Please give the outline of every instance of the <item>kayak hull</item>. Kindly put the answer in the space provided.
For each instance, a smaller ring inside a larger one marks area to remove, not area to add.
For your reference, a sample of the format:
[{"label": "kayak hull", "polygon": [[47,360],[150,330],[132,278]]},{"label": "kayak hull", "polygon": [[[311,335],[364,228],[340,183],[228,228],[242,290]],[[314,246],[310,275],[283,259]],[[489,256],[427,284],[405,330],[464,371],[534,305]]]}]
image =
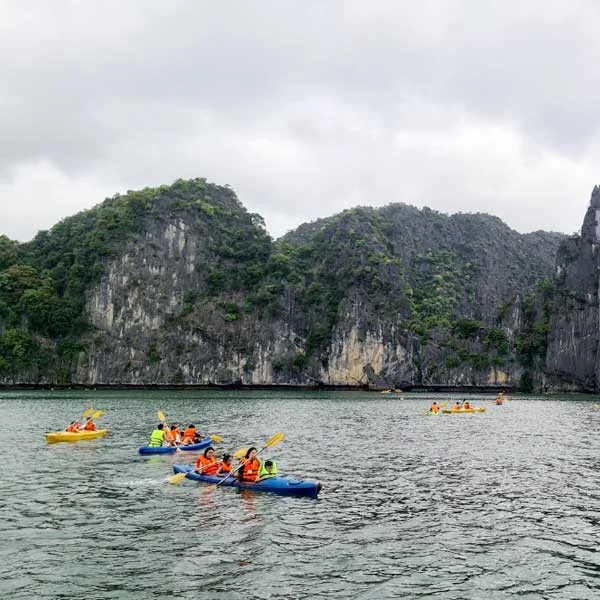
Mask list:
[{"label": "kayak hull", "polygon": [[174,465],[173,469],[175,473],[186,473],[186,477],[192,480],[210,484],[219,484],[223,486],[233,487],[261,492],[268,492],[285,496],[306,497],[316,499],[321,489],[321,484],[315,482],[290,479],[286,477],[275,476],[256,483],[244,482],[240,483],[235,476],[231,476],[226,479],[223,477],[208,475],[202,475],[195,473],[194,468],[189,465]]},{"label": "kayak hull", "polygon": [[486,408],[481,408],[477,407],[479,408],[462,409],[457,411],[449,409],[444,409],[441,411],[445,414],[464,414],[481,413],[485,412]]},{"label": "kayak hull", "polygon": [[66,431],[45,433],[47,444],[63,442],[78,442],[78,441],[94,439],[106,436],[108,432],[106,428],[93,431],[67,432]]},{"label": "kayak hull", "polygon": [[178,450],[185,451],[196,451],[208,447],[212,442],[211,437],[207,437],[195,444],[180,446],[162,446],[158,447],[144,446],[138,448],[138,453],[141,455],[171,454],[175,454]]}]

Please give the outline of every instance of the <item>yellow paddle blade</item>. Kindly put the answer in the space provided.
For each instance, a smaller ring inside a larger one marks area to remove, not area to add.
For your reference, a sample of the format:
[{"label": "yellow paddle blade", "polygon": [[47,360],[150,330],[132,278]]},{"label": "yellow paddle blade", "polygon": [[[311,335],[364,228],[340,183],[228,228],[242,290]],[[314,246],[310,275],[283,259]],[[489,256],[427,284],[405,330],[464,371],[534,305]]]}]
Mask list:
[{"label": "yellow paddle blade", "polygon": [[83,416],[84,419],[86,419],[94,413],[94,409],[92,408],[88,408],[88,409],[84,411]]},{"label": "yellow paddle blade", "polygon": [[233,453],[233,457],[237,459],[241,459],[241,458],[245,457],[246,454],[248,449],[246,448],[240,448]]},{"label": "yellow paddle blade", "polygon": [[265,445],[266,448],[270,448],[277,444],[281,442],[285,437],[284,433],[280,432],[268,439]]},{"label": "yellow paddle blade", "polygon": [[223,441],[223,438],[217,435],[210,435],[211,441],[219,443]]},{"label": "yellow paddle blade", "polygon": [[171,476],[167,479],[170,484],[177,484],[184,480],[186,478],[186,474],[185,472],[181,472]]},{"label": "yellow paddle blade", "polygon": [[157,414],[159,421],[160,421],[164,423],[166,421],[166,417],[163,411],[158,409]]},{"label": "yellow paddle blade", "polygon": [[92,416],[92,420],[94,420],[99,418],[105,413],[101,410],[97,410],[99,411],[94,412]]}]

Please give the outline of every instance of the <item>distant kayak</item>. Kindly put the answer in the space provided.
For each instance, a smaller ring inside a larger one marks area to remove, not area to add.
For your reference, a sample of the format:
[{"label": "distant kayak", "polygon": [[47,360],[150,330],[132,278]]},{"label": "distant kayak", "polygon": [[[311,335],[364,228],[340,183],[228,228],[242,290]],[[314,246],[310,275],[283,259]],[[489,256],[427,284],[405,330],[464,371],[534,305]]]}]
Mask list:
[{"label": "distant kayak", "polygon": [[438,416],[440,415],[442,411],[441,410],[437,412],[430,411],[421,413],[418,414],[421,416]]},{"label": "distant kayak", "polygon": [[262,492],[268,492],[280,495],[288,496],[305,497],[316,499],[321,489],[321,484],[309,481],[290,479],[286,477],[276,476],[255,483],[247,482],[240,483],[234,476],[227,478],[217,476],[197,474],[192,466],[188,465],[174,465],[173,469],[175,473],[185,473],[188,479],[210,484],[220,484],[223,486],[235,487],[241,489]]},{"label": "distant kayak", "polygon": [[107,435],[108,431],[107,429],[98,429],[100,430],[90,431],[85,430],[77,432],[67,432],[65,431],[45,433],[47,443],[70,442],[74,442],[102,437]]},{"label": "distant kayak", "polygon": [[458,411],[450,409],[444,409],[441,411],[445,414],[460,414],[477,413],[481,413],[485,412],[486,408],[482,408],[476,407],[477,408],[464,409],[458,410]]},{"label": "distant kayak", "polygon": [[193,451],[202,449],[209,446],[212,442],[211,437],[207,437],[195,444],[176,446],[143,446],[137,449],[140,455],[170,454],[175,454],[178,450],[185,451]]}]

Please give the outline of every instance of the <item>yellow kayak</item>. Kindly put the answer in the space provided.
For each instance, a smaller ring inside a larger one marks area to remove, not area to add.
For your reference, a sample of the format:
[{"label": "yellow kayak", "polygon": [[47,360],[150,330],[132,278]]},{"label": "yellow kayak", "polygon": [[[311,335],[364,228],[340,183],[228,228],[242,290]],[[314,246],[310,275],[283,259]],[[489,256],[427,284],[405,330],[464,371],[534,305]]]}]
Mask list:
[{"label": "yellow kayak", "polygon": [[93,431],[67,432],[65,431],[46,433],[46,439],[47,443],[70,442],[74,442],[98,438],[107,435],[108,431],[106,428]]},{"label": "yellow kayak", "polygon": [[485,412],[486,408],[482,408],[476,407],[475,408],[456,410],[448,409],[444,409],[441,411],[445,414],[453,414],[476,413],[481,413]]}]

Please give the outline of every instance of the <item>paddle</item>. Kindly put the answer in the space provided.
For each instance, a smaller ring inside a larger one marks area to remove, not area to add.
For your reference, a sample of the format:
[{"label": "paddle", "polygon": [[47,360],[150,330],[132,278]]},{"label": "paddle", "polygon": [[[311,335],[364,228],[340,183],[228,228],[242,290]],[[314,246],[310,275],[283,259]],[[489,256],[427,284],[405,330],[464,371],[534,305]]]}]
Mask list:
[{"label": "paddle", "polygon": [[[285,437],[284,433],[279,432],[268,439],[264,446],[257,452],[257,456],[261,453],[266,449],[274,446],[281,442]],[[243,462],[233,470],[222,480],[217,483],[215,487],[219,487],[223,483],[232,476],[236,474],[244,464]]]},{"label": "paddle", "polygon": [[[283,440],[285,436],[283,433],[278,433],[268,439],[264,446],[257,452],[257,455],[266,449],[274,446]],[[187,472],[182,472],[171,476],[168,479],[169,483],[174,484],[181,482],[187,477]],[[237,468],[229,472],[223,479],[212,487],[215,488],[222,484],[226,480],[237,472],[241,468],[242,464],[239,464]],[[233,453],[233,458],[239,459],[244,458],[247,452],[247,448],[240,448]]]},{"label": "paddle", "polygon": [[[164,424],[166,424],[166,417],[163,411],[158,409],[157,414],[159,421],[163,423]],[[211,435],[207,437],[210,437],[211,441],[218,443],[222,442],[223,438],[217,435]]]},{"label": "paddle", "polygon": [[[94,410],[93,408],[89,408],[84,411],[82,420],[86,420],[93,414]],[[77,420],[72,421],[70,425],[69,426],[77,421],[79,421],[79,419],[75,419]]]},{"label": "paddle", "polygon": [[[171,484],[177,484],[184,480],[187,476],[187,472],[181,472],[168,477],[168,482]],[[243,458],[247,452],[247,448],[240,448],[233,453],[233,457],[237,459]]]}]

